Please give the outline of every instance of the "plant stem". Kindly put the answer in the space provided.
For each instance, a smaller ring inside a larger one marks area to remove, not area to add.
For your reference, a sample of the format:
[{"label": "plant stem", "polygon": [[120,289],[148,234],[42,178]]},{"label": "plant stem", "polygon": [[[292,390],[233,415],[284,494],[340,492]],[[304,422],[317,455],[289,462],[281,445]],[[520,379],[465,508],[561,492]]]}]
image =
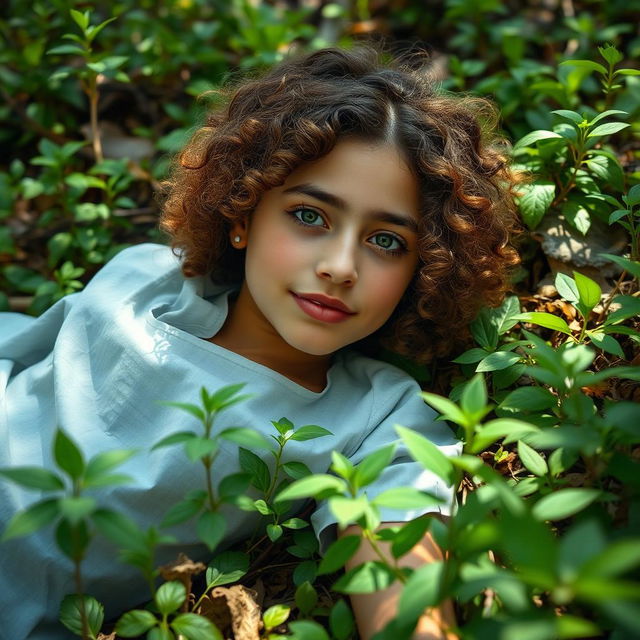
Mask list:
[{"label": "plant stem", "polygon": [[372,531],[368,529],[363,529],[362,533],[364,538],[368,541],[374,551],[384,565],[392,571],[395,576],[402,584],[406,584],[407,578],[405,575],[398,567],[396,561],[394,564],[390,564],[387,558],[380,548],[375,539],[375,537]]},{"label": "plant stem", "polygon": [[74,574],[76,586],[76,590],[79,601],[79,605],[82,628],[82,636],[83,640],[90,640],[88,623],[86,611],[81,572],[81,559],[76,558],[74,561]]},{"label": "plant stem", "polygon": [[90,78],[87,93],[89,98],[90,108],[90,124],[91,128],[93,149],[96,161],[98,163],[102,162],[103,156],[100,134],[98,126],[98,99],[99,97],[97,85],[97,74],[93,73]]}]

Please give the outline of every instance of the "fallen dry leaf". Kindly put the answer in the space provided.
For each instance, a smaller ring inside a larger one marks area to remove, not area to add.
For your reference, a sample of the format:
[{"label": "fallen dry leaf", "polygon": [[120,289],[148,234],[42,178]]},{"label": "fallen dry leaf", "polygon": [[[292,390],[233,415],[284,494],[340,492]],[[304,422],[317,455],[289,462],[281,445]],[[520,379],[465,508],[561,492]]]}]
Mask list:
[{"label": "fallen dry leaf", "polygon": [[257,593],[241,585],[235,585],[231,587],[216,587],[202,599],[201,604],[196,612],[212,621],[220,630],[226,640],[259,640],[261,609],[256,601]]}]

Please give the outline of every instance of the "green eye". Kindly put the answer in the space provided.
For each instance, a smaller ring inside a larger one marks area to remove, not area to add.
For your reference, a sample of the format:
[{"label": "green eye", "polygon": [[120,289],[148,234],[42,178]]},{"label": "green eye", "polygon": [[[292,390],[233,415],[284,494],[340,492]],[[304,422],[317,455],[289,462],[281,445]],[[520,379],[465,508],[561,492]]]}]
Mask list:
[{"label": "green eye", "polygon": [[395,251],[399,250],[403,248],[399,240],[394,236],[390,234],[386,233],[380,233],[373,236],[372,240],[373,244],[382,249],[389,251]]},{"label": "green eye", "polygon": [[301,208],[294,211],[293,214],[302,224],[310,226],[322,226],[324,223],[322,217],[315,211],[311,209],[305,208]]}]

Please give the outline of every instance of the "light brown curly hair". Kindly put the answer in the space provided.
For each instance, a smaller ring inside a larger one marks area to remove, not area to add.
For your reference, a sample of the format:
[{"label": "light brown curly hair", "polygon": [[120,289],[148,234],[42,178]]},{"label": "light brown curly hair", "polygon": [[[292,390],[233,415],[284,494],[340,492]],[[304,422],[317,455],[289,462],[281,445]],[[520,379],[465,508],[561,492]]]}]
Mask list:
[{"label": "light brown curly hair", "polygon": [[330,152],[339,140],[348,137],[368,142],[391,141],[402,151],[421,188],[419,266],[398,307],[376,335],[391,350],[420,362],[449,353],[467,334],[467,327],[482,306],[499,304],[506,290],[509,268],[518,262],[518,254],[509,242],[518,226],[512,197],[516,177],[507,164],[506,142],[496,134],[498,116],[494,105],[485,99],[440,93],[424,73],[397,65],[384,64],[378,52],[365,46],[355,50],[326,49],[285,61],[260,78],[247,80],[227,93],[224,106],[210,113],[180,155],[167,184],[168,190],[160,225],[171,236],[173,248],[181,255],[184,276],[209,275],[217,282],[238,282],[244,278],[243,252],[232,249],[228,234],[234,222],[248,218],[266,191],[282,184],[291,172],[304,162],[315,160]]}]

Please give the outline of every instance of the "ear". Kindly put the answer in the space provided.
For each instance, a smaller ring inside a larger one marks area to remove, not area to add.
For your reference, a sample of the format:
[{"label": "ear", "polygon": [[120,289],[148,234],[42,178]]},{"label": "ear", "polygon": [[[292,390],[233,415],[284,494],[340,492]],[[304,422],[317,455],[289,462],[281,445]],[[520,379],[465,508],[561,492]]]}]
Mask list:
[{"label": "ear", "polygon": [[231,228],[230,233],[230,239],[232,247],[236,249],[245,249],[247,245],[248,225],[246,219],[235,222]]}]

